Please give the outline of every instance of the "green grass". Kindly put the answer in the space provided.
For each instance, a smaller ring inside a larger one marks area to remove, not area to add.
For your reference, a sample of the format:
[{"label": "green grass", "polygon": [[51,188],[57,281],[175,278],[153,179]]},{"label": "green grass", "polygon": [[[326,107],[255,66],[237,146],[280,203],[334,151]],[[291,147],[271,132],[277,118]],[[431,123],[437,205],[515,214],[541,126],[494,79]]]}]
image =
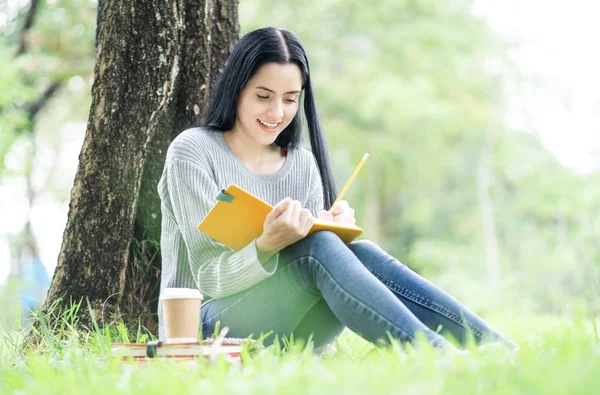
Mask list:
[{"label": "green grass", "polygon": [[242,367],[230,366],[223,362],[211,365],[201,361],[196,364],[184,365],[157,361],[146,367],[100,360],[106,353],[108,342],[122,340],[124,335],[135,339],[139,334],[128,335],[124,327],[84,332],[65,325],[62,339],[50,334],[45,335],[45,345],[22,356],[18,351],[19,334],[5,332],[0,341],[0,394],[109,394],[152,393],[201,394],[253,393],[290,394],[346,393],[367,394],[373,393],[424,394],[579,394],[600,392],[600,346],[595,322],[591,317],[565,318],[546,316],[499,316],[487,317],[509,337],[521,344],[521,351],[516,355],[504,349],[473,350],[467,355],[439,355],[426,346],[404,351],[399,347],[377,349],[350,332],[345,332],[338,341],[336,354],[323,357],[315,356],[310,347],[295,344],[290,351],[282,352],[269,348],[259,351]]}]

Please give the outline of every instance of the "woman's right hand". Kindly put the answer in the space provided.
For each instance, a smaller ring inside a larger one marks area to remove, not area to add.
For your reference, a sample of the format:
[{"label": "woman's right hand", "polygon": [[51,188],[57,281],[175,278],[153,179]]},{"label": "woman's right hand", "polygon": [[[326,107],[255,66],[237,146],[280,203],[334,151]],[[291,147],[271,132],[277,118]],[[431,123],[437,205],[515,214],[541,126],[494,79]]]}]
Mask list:
[{"label": "woman's right hand", "polygon": [[314,218],[308,209],[303,209],[300,202],[287,198],[278,203],[267,216],[263,225],[263,232],[256,241],[256,245],[259,251],[265,254],[272,255],[303,238],[308,234],[314,222]]}]

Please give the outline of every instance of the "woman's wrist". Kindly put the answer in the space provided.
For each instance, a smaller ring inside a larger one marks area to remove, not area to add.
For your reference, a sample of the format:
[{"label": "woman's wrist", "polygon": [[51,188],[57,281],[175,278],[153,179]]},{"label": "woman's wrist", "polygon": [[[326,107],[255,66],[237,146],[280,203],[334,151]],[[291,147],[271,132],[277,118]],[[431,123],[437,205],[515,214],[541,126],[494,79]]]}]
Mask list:
[{"label": "woman's wrist", "polygon": [[257,253],[260,263],[264,263],[270,259],[274,255],[277,253],[277,249],[269,246],[267,241],[261,236],[256,239],[256,245]]}]

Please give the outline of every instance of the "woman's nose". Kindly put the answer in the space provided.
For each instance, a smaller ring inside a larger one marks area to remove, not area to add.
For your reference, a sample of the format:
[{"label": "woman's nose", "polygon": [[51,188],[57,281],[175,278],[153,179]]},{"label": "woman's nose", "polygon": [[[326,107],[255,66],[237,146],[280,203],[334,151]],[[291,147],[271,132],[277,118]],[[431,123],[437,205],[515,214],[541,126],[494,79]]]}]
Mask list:
[{"label": "woman's nose", "polygon": [[267,115],[273,118],[269,121],[280,121],[283,116],[283,107],[282,103],[278,100],[274,100],[268,108]]}]

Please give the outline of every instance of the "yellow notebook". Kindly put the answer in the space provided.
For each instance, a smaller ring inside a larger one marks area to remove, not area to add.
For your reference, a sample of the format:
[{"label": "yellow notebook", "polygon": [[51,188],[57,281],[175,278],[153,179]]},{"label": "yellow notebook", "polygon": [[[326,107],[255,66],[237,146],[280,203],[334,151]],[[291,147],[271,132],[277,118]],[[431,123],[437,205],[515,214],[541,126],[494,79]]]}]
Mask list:
[{"label": "yellow notebook", "polygon": [[[234,250],[240,250],[262,234],[264,221],[268,213],[273,209],[271,205],[234,184],[221,191],[217,197],[217,202],[212,208],[198,227],[198,229],[218,241]],[[334,232],[347,244],[351,242],[364,231],[356,226],[341,225],[331,222],[317,221],[309,231],[309,235],[318,231],[327,230]]]}]

